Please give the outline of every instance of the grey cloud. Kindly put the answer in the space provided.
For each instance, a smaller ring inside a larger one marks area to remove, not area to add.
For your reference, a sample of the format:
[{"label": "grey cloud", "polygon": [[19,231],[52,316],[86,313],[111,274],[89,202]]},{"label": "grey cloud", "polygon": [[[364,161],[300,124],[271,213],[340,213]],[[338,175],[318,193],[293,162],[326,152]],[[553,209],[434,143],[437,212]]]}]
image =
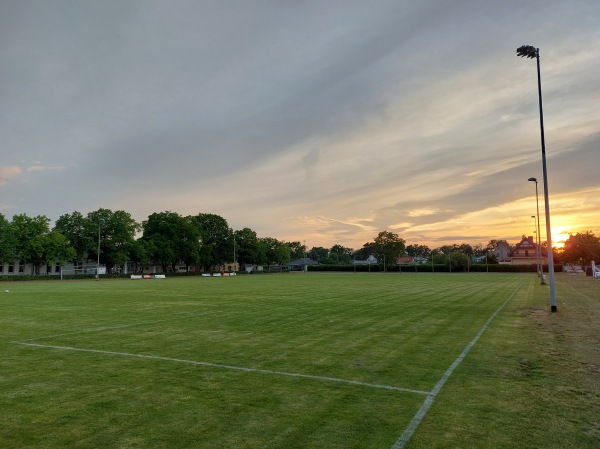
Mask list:
[{"label": "grey cloud", "polygon": [[[147,214],[147,192],[219,191],[224,179],[230,191],[246,192],[247,173],[261,173],[256,185],[280,178],[280,170],[307,170],[312,184],[301,191],[278,188],[262,198],[266,228],[291,216],[335,210],[337,220],[316,230],[323,234],[350,239],[356,228],[342,224],[348,216],[367,217],[367,225],[384,229],[395,223],[425,224],[444,220],[528,194],[518,180],[539,173],[538,155],[520,157],[527,150],[537,151],[537,97],[521,93],[535,88],[534,65],[517,60],[513,50],[523,42],[543,47],[544,82],[550,130],[598,118],[589,98],[594,96],[597,63],[580,58],[579,53],[555,54],[570,39],[597,35],[595,24],[587,20],[578,27],[577,12],[585,11],[589,20],[598,9],[593,1],[547,2],[400,1],[260,2],[233,5],[222,2],[160,1],[49,2],[26,0],[0,3],[0,72],[2,165],[25,167],[37,162],[68,167],[63,171],[26,174],[2,187],[10,203],[4,210],[50,215],[130,203],[133,214]],[[553,176],[550,188],[560,191],[594,185],[597,135],[584,142],[579,133],[548,153]],[[402,183],[418,187],[422,178],[440,192],[437,199],[424,201],[403,197],[386,207],[374,206],[372,199]],[[342,155],[361,162],[326,166],[339,142],[360,143]],[[235,203],[230,197],[224,215],[239,213],[242,222],[249,200]],[[448,194],[442,186],[466,180],[470,184],[459,193]],[[438,212],[417,217],[406,215],[418,207]],[[568,57],[578,64],[575,75],[562,68]],[[294,167],[274,164],[287,155],[298,164]],[[531,16],[538,13],[540,27],[531,28]],[[377,131],[395,135],[377,142]],[[369,160],[357,157],[356,151],[369,152]],[[49,187],[69,195],[48,195]],[[374,141],[361,141],[369,130]],[[285,208],[287,217],[272,212]]]}]

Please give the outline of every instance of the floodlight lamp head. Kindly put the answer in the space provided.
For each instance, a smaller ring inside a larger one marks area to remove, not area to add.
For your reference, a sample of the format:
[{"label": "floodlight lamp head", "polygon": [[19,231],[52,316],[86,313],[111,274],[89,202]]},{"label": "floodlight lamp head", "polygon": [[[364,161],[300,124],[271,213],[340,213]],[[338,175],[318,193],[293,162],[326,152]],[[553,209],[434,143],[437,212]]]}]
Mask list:
[{"label": "floodlight lamp head", "polygon": [[533,182],[537,182],[537,178],[533,177],[531,177],[527,180]]},{"label": "floodlight lamp head", "polygon": [[517,49],[517,55],[521,57],[525,57],[533,59],[533,58],[537,58],[539,55],[539,49],[529,45],[523,45]]}]

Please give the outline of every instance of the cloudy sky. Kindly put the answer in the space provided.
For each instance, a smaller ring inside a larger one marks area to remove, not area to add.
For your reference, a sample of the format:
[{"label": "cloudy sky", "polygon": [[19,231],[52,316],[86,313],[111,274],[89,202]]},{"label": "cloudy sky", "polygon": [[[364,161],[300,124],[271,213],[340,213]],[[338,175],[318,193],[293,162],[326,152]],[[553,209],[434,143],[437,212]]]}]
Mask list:
[{"label": "cloudy sky", "polygon": [[545,237],[540,131],[535,60],[517,58],[516,48],[524,44],[540,47],[552,231],[557,241],[567,232],[600,231],[600,3],[596,0],[367,0],[248,0],[111,0],[79,2],[70,0],[0,0],[0,213],[10,219],[14,214],[45,215],[53,221],[76,210],[84,214],[99,208],[128,211],[139,223],[154,212],[173,211],[186,215],[209,212],[223,216],[234,229],[249,227],[263,237],[306,242],[307,247],[340,244],[357,249],[384,229],[397,233],[410,244],[486,243],[491,239],[507,239],[515,244],[522,234],[534,235],[535,185],[526,179],[538,177],[542,232]]}]

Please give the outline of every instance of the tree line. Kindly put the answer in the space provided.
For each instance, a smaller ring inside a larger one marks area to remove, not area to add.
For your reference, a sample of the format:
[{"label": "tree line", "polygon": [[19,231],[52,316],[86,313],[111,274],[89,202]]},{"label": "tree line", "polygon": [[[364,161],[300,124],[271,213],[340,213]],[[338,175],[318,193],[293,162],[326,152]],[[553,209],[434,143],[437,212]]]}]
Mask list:
[{"label": "tree line", "polygon": [[[438,264],[446,264],[458,271],[466,270],[474,257],[479,257],[482,263],[498,263],[493,253],[498,241],[492,240],[486,245],[452,244],[432,249],[425,245],[415,244],[408,245],[399,235],[388,231],[379,232],[377,236],[357,250],[336,244],[330,248],[316,247],[309,249],[299,241],[288,242],[269,237],[260,237],[250,228],[233,230],[222,216],[208,213],[186,216],[170,211],[153,213],[141,223],[136,222],[128,212],[100,208],[85,215],[78,212],[62,215],[50,229],[50,219],[43,215],[30,217],[25,214],[14,215],[11,222],[0,213],[0,263],[11,263],[17,260],[32,265],[38,275],[42,266],[71,262],[76,264],[99,260],[111,272],[129,262],[138,267],[149,264],[161,265],[163,272],[174,271],[177,265],[185,265],[187,271],[192,267],[202,267],[204,271],[210,271],[212,267],[234,262],[242,266],[249,264],[268,265],[282,265],[294,259],[309,258],[323,264],[340,265],[350,264],[354,260],[365,260],[372,254],[383,269],[395,267],[399,257],[408,256]],[[560,257],[564,261],[587,264],[594,259],[600,261],[600,240],[590,231],[570,236]]]}]

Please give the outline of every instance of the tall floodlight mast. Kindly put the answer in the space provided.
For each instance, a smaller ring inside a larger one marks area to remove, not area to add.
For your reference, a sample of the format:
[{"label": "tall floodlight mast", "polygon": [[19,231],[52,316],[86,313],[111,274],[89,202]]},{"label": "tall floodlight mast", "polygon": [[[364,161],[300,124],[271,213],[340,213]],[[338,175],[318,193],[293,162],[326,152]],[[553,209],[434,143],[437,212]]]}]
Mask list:
[{"label": "tall floodlight mast", "polygon": [[544,187],[545,213],[547,240],[548,264],[550,287],[550,292],[551,312],[557,312],[555,285],[555,280],[552,243],[550,220],[550,212],[549,208],[547,171],[545,145],[542,99],[540,63],[539,49],[529,45],[523,45],[517,49],[517,56],[524,57],[531,59],[536,59],[537,65],[538,92],[541,138],[542,162]]}]

